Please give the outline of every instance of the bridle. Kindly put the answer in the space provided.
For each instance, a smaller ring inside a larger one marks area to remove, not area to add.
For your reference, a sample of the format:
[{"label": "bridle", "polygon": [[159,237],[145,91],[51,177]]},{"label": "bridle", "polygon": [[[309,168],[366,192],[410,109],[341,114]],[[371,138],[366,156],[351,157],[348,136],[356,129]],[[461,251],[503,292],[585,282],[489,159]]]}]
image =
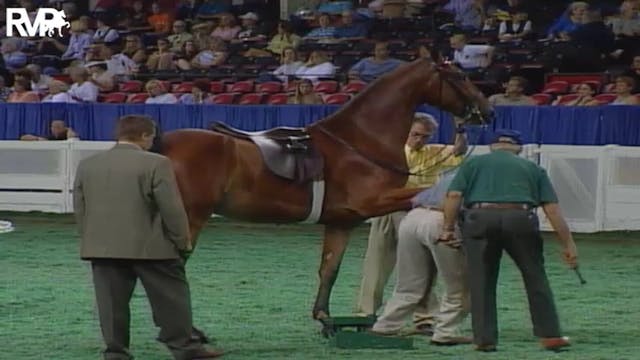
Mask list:
[{"label": "bridle", "polygon": [[[393,164],[373,158],[353,146],[343,139],[327,130],[321,123],[316,123],[315,127],[330,138],[361,157],[374,164],[384,169],[389,170],[404,176],[419,176],[431,172],[431,170],[437,167],[449,159],[454,154],[450,153],[445,157],[442,157],[433,164],[419,172],[413,173],[403,168]],[[435,64],[435,70],[438,74],[439,82],[439,96],[441,101],[443,90],[445,80],[455,92],[457,96],[466,97],[466,93],[462,88],[460,81],[466,81],[466,73],[449,71],[447,62],[443,64]],[[482,125],[487,126],[484,117],[478,106],[474,104],[465,104],[463,115],[459,116],[465,123],[476,117],[481,119]],[[469,157],[475,148],[477,140],[479,139],[480,133],[479,133],[473,145],[472,150],[466,154],[462,161],[463,162]],[[440,157],[441,153],[445,150],[446,146],[443,146],[433,157]],[[453,142],[455,143],[455,139],[457,132],[454,132]],[[433,81],[432,77],[429,81]]]}]

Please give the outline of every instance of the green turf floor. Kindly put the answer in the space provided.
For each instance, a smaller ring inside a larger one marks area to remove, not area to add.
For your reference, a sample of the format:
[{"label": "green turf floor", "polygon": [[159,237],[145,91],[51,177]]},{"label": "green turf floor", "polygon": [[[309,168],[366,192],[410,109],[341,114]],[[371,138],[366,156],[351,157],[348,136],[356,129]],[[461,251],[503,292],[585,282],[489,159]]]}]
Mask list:
[{"label": "green turf floor", "polygon": [[[571,337],[575,345],[569,353],[553,354],[542,351],[533,337],[522,283],[510,259],[503,260],[499,292],[500,345],[497,354],[480,354],[465,346],[444,349],[431,346],[422,338],[415,338],[416,349],[411,351],[365,350],[335,350],[318,333],[318,326],[309,318],[317,284],[316,277],[321,245],[319,227],[305,225],[258,225],[215,220],[204,232],[198,248],[187,267],[191,283],[196,323],[214,337],[228,353],[227,359],[514,359],[556,359],[607,360],[640,359],[640,235],[636,233],[610,233],[577,237],[583,272],[589,284],[580,286],[576,277],[560,263],[556,242],[546,246],[548,271],[566,335]],[[17,231],[0,236],[0,359],[23,360],[31,359],[78,360],[98,359],[101,345],[88,266],[78,259],[77,240],[70,216],[20,215],[5,213],[0,218],[14,222]],[[334,315],[350,315],[357,294],[367,229],[364,225],[355,233],[344,260],[332,300]],[[132,349],[137,359],[160,360],[170,358],[163,346],[154,340],[158,332],[152,322],[144,293],[138,289],[132,303]]]}]

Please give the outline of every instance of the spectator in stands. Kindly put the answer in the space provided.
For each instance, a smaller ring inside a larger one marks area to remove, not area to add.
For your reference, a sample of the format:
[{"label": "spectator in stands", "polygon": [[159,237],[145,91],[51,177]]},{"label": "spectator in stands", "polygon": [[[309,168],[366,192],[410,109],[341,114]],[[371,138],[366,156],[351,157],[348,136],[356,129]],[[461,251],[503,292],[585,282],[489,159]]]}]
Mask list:
[{"label": "spectator in stands", "polygon": [[607,58],[616,58],[620,56],[622,51],[615,48],[615,39],[611,29],[604,24],[599,10],[588,10],[584,15],[584,20],[582,25],[569,34],[569,45],[575,48],[564,54],[567,62],[566,67],[573,71],[593,72],[604,71]]},{"label": "spectator in stands", "polygon": [[51,80],[48,85],[49,89],[48,95],[43,98],[42,102],[67,103],[73,103],[77,102],[68,94],[68,86],[65,82],[58,80]]},{"label": "spectator in stands", "polygon": [[257,14],[253,12],[249,12],[245,14],[238,17],[242,20],[242,25],[241,30],[237,33],[237,38],[232,41],[261,41],[266,39],[266,32],[264,28],[258,25],[259,18]]},{"label": "spectator in stands", "polygon": [[198,8],[198,1],[192,0],[177,0],[174,13],[175,14],[175,18],[179,20],[183,20],[192,19],[196,17]]},{"label": "spectator in stands", "polygon": [[199,52],[191,62],[192,68],[199,69],[209,69],[220,65],[224,63],[228,55],[225,43],[222,39],[216,37],[212,37],[209,41],[208,47]]},{"label": "spectator in stands", "polygon": [[368,30],[366,24],[359,22],[354,22],[354,13],[350,10],[346,10],[342,12],[341,17],[342,25],[338,27],[336,33],[336,37],[344,41],[360,40],[367,37]]},{"label": "spectator in stands", "polygon": [[613,32],[617,38],[624,37],[636,37],[640,36],[640,18],[638,12],[640,9],[640,4],[636,1],[625,0],[620,7],[620,12],[618,16],[610,18],[607,22],[607,25],[610,26]]},{"label": "spectator in stands", "polygon": [[631,61],[638,46],[640,35],[640,18],[638,11],[640,7],[640,3],[636,1],[630,1],[628,0],[623,2],[620,8],[619,16],[611,18],[607,21],[607,25],[611,28],[616,38],[616,48],[624,50],[619,60],[620,63],[627,63]]},{"label": "spectator in stands", "polygon": [[305,65],[300,61],[297,60],[297,53],[293,47],[285,47],[282,53],[281,60],[281,66],[274,70],[272,74],[276,77],[283,82],[287,82],[289,78],[295,75],[299,68]]},{"label": "spectator in stands", "polygon": [[170,44],[168,40],[164,38],[161,38],[156,41],[157,46],[157,50],[150,55],[146,63],[146,66],[149,71],[168,70],[173,70],[175,65],[174,64],[174,58],[175,54],[170,50]]},{"label": "spectator in stands", "polygon": [[632,90],[636,87],[635,81],[631,78],[626,76],[620,76],[616,78],[615,85],[615,92],[617,96],[609,105],[639,105],[640,103],[638,97],[632,94]]},{"label": "spectator in stands", "polygon": [[40,94],[47,93],[49,84],[52,80],[51,77],[45,74],[42,74],[41,67],[36,64],[30,64],[25,67],[31,74],[31,84],[32,90]]},{"label": "spectator in stands", "polygon": [[23,67],[27,64],[27,55],[20,50],[19,42],[20,44],[20,39],[16,38],[6,38],[2,40],[2,44],[0,49],[5,65],[8,70],[12,72],[17,70]]},{"label": "spectator in stands", "polygon": [[162,83],[158,80],[149,80],[145,86],[146,91],[151,95],[146,99],[145,104],[173,104],[178,103],[178,99],[173,94],[169,93]]},{"label": "spectator in stands", "polygon": [[99,89],[94,83],[90,81],[90,74],[86,68],[79,66],[74,66],[69,69],[69,74],[73,83],[68,92],[68,93],[76,102],[96,102],[98,97]]},{"label": "spectator in stands", "polygon": [[303,79],[298,82],[294,96],[290,97],[288,101],[289,104],[324,104],[323,100],[320,94],[317,94],[314,90],[313,83],[307,79]]},{"label": "spectator in stands", "polygon": [[210,19],[230,11],[230,7],[225,1],[215,0],[206,0],[198,7],[197,14],[198,18],[206,19]]},{"label": "spectator in stands", "polygon": [[167,12],[162,10],[158,2],[153,2],[151,5],[151,14],[147,20],[150,25],[155,33],[163,35],[167,34],[171,31],[172,19],[171,14]]},{"label": "spectator in stands", "polygon": [[337,30],[335,26],[331,26],[331,21],[329,15],[325,13],[321,13],[318,18],[318,22],[319,26],[310,31],[305,37],[304,35],[304,40],[311,40],[320,42],[329,40],[330,41],[335,39],[337,35]]},{"label": "spectator in stands", "polygon": [[518,76],[513,76],[508,81],[505,88],[505,93],[501,94],[495,94],[489,97],[489,101],[491,105],[496,106],[507,105],[505,106],[524,105],[536,105],[535,101],[530,97],[525,95],[525,90],[527,85],[527,81],[525,78]]},{"label": "spectator in stands", "polygon": [[97,27],[95,32],[93,35],[93,42],[112,43],[118,41],[120,37],[119,33],[113,26],[113,22],[110,15],[107,13],[103,13],[96,17],[96,23]]},{"label": "spectator in stands", "polygon": [[174,33],[168,37],[168,41],[170,42],[172,51],[177,53],[183,49],[185,43],[193,38],[193,35],[186,31],[186,24],[183,20],[178,20],[173,23],[172,28]]},{"label": "spectator in stands", "polygon": [[108,71],[107,63],[104,61],[99,61],[97,62],[89,62],[86,66],[91,76],[90,81],[94,83],[98,87],[99,91],[104,92],[109,92],[115,89],[116,82],[114,76],[114,74]]},{"label": "spectator in stands", "polygon": [[20,78],[15,80],[14,81],[13,91],[10,94],[7,100],[8,103],[23,103],[40,102],[40,96],[35,92],[31,91],[31,83],[28,79]]},{"label": "spectator in stands", "polygon": [[130,76],[139,71],[139,66],[130,58],[121,51],[121,46],[117,43],[106,45],[103,48],[105,61],[107,65],[107,70],[115,76],[118,81],[128,80]]},{"label": "spectator in stands", "polygon": [[265,49],[250,48],[243,56],[250,57],[261,57],[276,56],[280,57],[282,55],[285,48],[298,48],[301,38],[292,32],[288,21],[279,21],[277,28],[277,32],[270,41]]},{"label": "spectator in stands", "polygon": [[466,6],[461,7],[455,14],[455,24],[463,30],[481,30],[485,23],[487,16],[486,7],[486,0],[471,0],[466,3]]},{"label": "spectator in stands", "polygon": [[192,26],[191,30],[192,32],[194,42],[195,41],[197,49],[204,49],[209,46],[209,42],[211,38],[210,34],[212,33],[213,29],[213,22],[203,22],[205,23],[200,23]]},{"label": "spectator in stands", "polygon": [[571,3],[564,14],[554,22],[554,23],[549,29],[547,33],[549,39],[565,41],[569,40],[568,35],[579,27],[583,22],[583,18],[586,11],[589,7],[588,3],[580,1],[576,1]]},{"label": "spectator in stands", "polygon": [[212,103],[209,99],[210,95],[210,82],[205,79],[199,79],[194,81],[191,93],[187,93],[182,95],[179,99],[180,103],[187,104],[199,104]]},{"label": "spectator in stands", "polygon": [[41,44],[49,43],[62,52],[61,59],[65,65],[69,65],[73,60],[83,60],[85,56],[86,51],[92,43],[92,36],[89,32],[87,22],[81,19],[71,22],[71,26],[69,42],[67,45],[61,42],[55,37],[44,37]]},{"label": "spectator in stands", "polygon": [[221,39],[225,41],[229,41],[237,37],[237,34],[240,32],[241,28],[236,24],[234,16],[231,14],[225,14],[220,17],[220,22],[218,25],[210,35],[212,37],[216,37]]},{"label": "spectator in stands", "polygon": [[463,34],[457,34],[450,37],[450,45],[454,52],[453,56],[454,62],[464,70],[468,70],[471,71],[480,68],[486,68],[491,64],[494,52],[494,48],[489,45],[471,45],[467,44],[466,36]]},{"label": "spectator in stands", "polygon": [[147,55],[142,41],[140,37],[136,35],[128,34],[125,39],[125,44],[122,53],[132,60],[138,67],[146,63],[147,59]]},{"label": "spectator in stands", "polygon": [[197,47],[196,43],[192,40],[184,41],[182,49],[176,54],[176,59],[177,59],[175,63],[178,69],[183,70],[189,70],[192,68],[191,63],[199,53],[199,49]]},{"label": "spectator in stands", "polygon": [[551,104],[553,105],[576,106],[596,106],[600,104],[594,97],[596,90],[595,85],[586,82],[581,84],[577,87],[576,91],[578,95],[575,99],[570,101],[564,102],[562,95]]},{"label": "spectator in stands", "polygon": [[0,76],[0,103],[2,103],[6,102],[11,92],[11,90],[6,84],[5,78],[2,76]]},{"label": "spectator in stands", "polygon": [[633,79],[636,86],[635,87],[633,92],[636,93],[640,93],[640,55],[635,55],[633,58],[632,63],[630,69],[629,69],[622,74]]},{"label": "spectator in stands", "polygon": [[532,31],[532,22],[528,18],[528,13],[520,11],[513,14],[512,19],[500,22],[498,33],[499,40],[503,42],[510,42],[521,41],[530,35]]},{"label": "spectator in stands", "polygon": [[150,26],[148,19],[148,15],[144,8],[144,1],[137,0],[132,2],[132,7],[129,14],[130,21],[128,27],[132,29],[149,28]]},{"label": "spectator in stands", "polygon": [[331,78],[335,75],[336,69],[334,65],[330,61],[324,52],[320,51],[313,51],[309,56],[307,63],[306,63],[296,71],[296,77],[310,80],[314,83],[318,81],[319,78]]},{"label": "spectator in stands", "polygon": [[29,134],[26,134],[21,137],[20,140],[27,141],[61,141],[73,138],[79,138],[76,132],[71,128],[67,126],[63,120],[53,120],[50,125],[50,131],[49,135],[41,137]]},{"label": "spectator in stands", "polygon": [[349,71],[349,77],[352,79],[356,79],[368,82],[372,81],[384,74],[392,71],[405,61],[389,57],[388,43],[384,41],[377,41],[374,48],[374,53],[372,57],[365,58],[356,63]]},{"label": "spectator in stands", "polygon": [[84,61],[86,63],[96,61],[101,61],[105,60],[105,55],[103,50],[104,48],[104,43],[102,42],[98,42],[90,45],[89,46],[86,50]]}]

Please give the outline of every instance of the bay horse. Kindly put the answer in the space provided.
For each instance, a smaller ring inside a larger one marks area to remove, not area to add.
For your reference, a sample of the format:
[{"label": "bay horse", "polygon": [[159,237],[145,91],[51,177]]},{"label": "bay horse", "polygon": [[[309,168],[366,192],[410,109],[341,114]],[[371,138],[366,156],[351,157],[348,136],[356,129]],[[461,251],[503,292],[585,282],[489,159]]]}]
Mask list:
[{"label": "bay horse", "polygon": [[324,184],[324,193],[320,195],[321,211],[314,222],[324,225],[324,239],[319,275],[320,281],[312,316],[324,325],[322,332],[325,336],[333,334],[329,306],[330,296],[352,229],[367,219],[396,211],[411,209],[410,199],[421,190],[404,188],[409,174],[405,158],[404,146],[417,106],[426,103],[436,106],[461,118],[468,124],[482,123],[490,117],[493,110],[484,96],[459,69],[427,59],[421,59],[404,64],[373,82],[363,91],[331,115],[303,128],[282,128],[260,133],[240,133],[231,129],[181,129],[165,133],[160,141],[162,153],[171,159],[188,216],[194,249],[198,234],[213,213],[243,221],[269,223],[287,223],[300,222],[308,218],[314,203],[310,183],[318,183],[308,178],[296,181],[277,175],[266,162],[267,154],[258,145],[256,138],[276,140],[303,138],[323,162],[320,171]]}]

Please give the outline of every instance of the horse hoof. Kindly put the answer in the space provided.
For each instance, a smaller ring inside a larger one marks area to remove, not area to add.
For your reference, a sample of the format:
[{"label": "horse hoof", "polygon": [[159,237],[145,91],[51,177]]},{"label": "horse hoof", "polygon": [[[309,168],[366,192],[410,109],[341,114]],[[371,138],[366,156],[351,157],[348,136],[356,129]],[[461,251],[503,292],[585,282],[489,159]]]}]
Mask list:
[{"label": "horse hoof", "polygon": [[320,320],[320,321],[322,325],[321,333],[324,338],[329,338],[335,336],[336,332],[336,329],[331,318],[325,318]]}]

